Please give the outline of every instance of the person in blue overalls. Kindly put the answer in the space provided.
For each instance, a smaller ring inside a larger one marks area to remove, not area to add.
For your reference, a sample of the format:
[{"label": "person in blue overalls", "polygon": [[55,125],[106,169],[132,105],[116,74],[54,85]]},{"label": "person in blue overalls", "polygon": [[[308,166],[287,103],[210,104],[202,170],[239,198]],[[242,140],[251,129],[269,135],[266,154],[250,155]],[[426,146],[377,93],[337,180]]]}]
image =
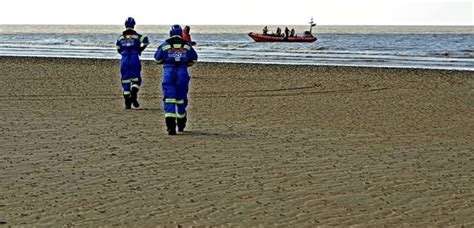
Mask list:
[{"label": "person in blue overalls", "polygon": [[132,17],[126,18],[125,25],[126,29],[118,39],[116,43],[118,53],[120,53],[121,57],[120,66],[121,80],[125,102],[125,108],[130,110],[132,105],[136,108],[140,107],[137,94],[142,83],[141,72],[141,63],[139,57],[148,45],[149,43],[148,37],[142,35],[133,30],[136,23]]},{"label": "person in blue overalls", "polygon": [[159,46],[154,56],[155,60],[160,64],[163,64],[162,90],[163,94],[163,104],[167,129],[169,135],[176,135],[176,126],[179,132],[183,132],[187,121],[187,115],[186,108],[188,104],[188,95],[190,77],[187,68],[195,63],[198,57],[196,52],[188,42],[182,39],[182,28],[178,25],[173,25],[170,30],[170,38]]}]

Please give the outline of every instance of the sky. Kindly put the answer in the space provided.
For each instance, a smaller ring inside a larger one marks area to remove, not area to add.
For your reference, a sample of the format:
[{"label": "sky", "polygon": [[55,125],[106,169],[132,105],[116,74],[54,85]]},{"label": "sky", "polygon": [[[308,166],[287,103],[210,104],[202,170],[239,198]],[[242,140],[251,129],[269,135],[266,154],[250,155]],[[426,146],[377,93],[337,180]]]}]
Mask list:
[{"label": "sky", "polygon": [[128,16],[134,17],[138,24],[151,24],[164,25],[175,24],[210,25],[305,25],[312,16],[318,25],[470,25],[474,25],[474,0],[351,0],[219,0],[182,0],[176,1],[140,0],[77,0],[73,1],[63,0],[6,0],[1,3],[0,24],[122,24]]}]

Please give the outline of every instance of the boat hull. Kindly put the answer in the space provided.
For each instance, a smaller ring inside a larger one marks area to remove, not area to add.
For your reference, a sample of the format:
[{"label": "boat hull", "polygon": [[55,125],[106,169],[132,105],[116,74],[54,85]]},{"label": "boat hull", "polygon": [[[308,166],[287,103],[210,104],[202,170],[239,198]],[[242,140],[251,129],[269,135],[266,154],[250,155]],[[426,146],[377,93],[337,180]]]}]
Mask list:
[{"label": "boat hull", "polygon": [[317,38],[313,36],[299,37],[288,37],[286,38],[281,36],[265,35],[252,32],[251,31],[248,35],[256,42],[313,42],[317,40]]}]

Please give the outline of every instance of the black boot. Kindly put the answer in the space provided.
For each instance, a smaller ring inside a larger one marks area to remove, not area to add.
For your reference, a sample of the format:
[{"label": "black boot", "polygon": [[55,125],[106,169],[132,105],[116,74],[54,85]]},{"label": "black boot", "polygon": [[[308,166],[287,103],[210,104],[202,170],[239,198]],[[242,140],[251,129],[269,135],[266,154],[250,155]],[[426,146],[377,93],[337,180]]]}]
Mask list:
[{"label": "black boot", "polygon": [[183,132],[185,128],[187,120],[187,119],[186,115],[184,118],[177,118],[177,122],[178,130],[179,132]]},{"label": "black boot", "polygon": [[124,95],[125,103],[125,109],[131,109],[131,106],[132,102],[130,98],[130,95]]},{"label": "black boot", "polygon": [[174,117],[167,117],[165,118],[166,122],[167,130],[169,135],[176,135],[176,118]]},{"label": "black boot", "polygon": [[132,87],[131,92],[131,97],[130,95],[131,101],[132,103],[135,108],[139,108],[140,105],[137,100],[138,98],[137,94],[138,94],[139,89],[135,87]]}]

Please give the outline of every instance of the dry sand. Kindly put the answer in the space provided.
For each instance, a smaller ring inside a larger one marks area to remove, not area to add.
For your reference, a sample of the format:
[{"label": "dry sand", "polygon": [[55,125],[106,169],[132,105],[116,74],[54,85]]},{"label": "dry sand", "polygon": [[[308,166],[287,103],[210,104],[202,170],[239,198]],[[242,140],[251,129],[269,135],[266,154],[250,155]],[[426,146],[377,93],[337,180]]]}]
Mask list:
[{"label": "dry sand", "polygon": [[0,225],[91,226],[116,225],[130,226],[181,225],[268,226],[299,227],[359,225],[363,227],[397,226],[474,226],[474,132],[473,103],[474,73],[468,72],[425,70],[230,64],[199,64],[192,68],[188,132],[174,137],[166,135],[161,105],[160,66],[145,61],[143,68],[144,82],[140,95],[142,108],[138,110],[124,110],[116,60],[92,60],[1,57],[0,104]]}]

